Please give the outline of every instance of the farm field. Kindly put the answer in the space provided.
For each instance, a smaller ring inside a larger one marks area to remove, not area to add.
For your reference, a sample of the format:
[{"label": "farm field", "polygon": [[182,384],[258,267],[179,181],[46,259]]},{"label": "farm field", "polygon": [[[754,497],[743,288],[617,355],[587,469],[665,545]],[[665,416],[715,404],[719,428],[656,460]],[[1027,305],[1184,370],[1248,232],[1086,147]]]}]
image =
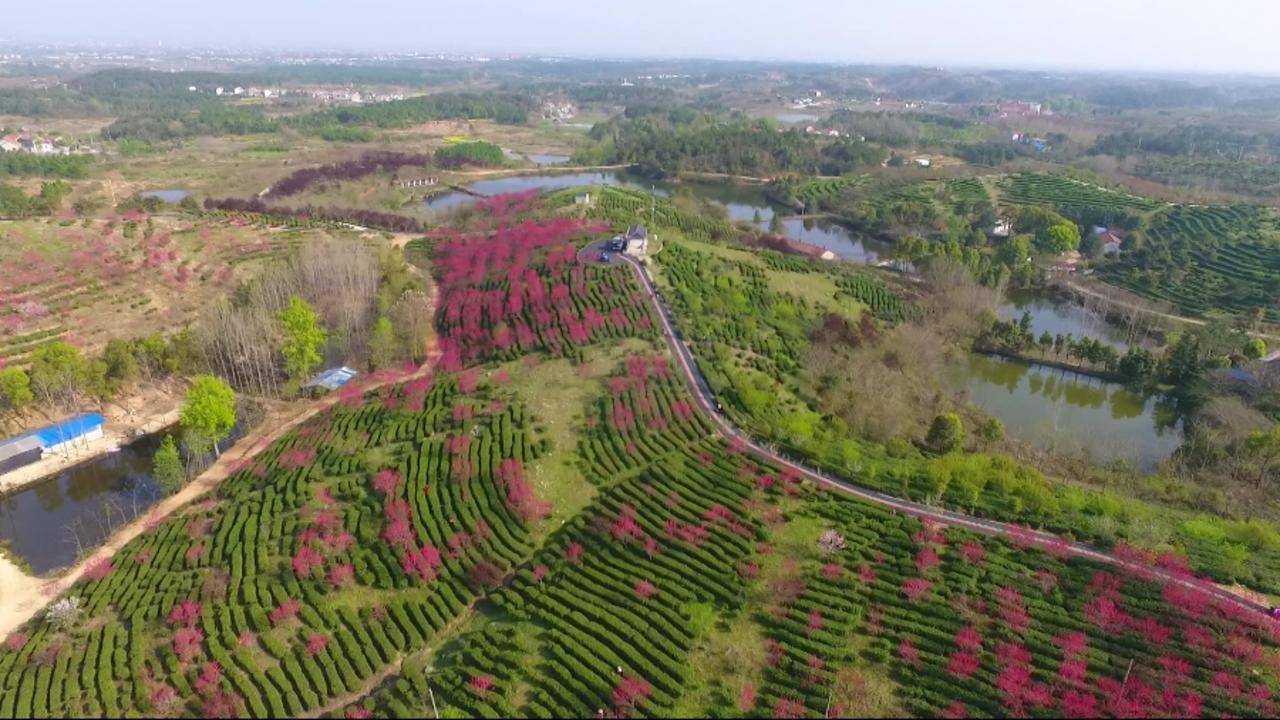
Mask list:
[{"label": "farm field", "polygon": [[59,339],[87,348],[99,348],[112,338],[136,338],[159,331],[174,332],[189,324],[208,303],[225,295],[267,258],[280,257],[305,242],[336,236],[335,231],[268,228],[214,218],[195,218],[135,213],[108,220],[69,221],[43,220],[1,222],[0,233],[5,241],[0,249],[0,262],[17,270],[0,279],[0,361],[21,364],[30,352],[43,343]]},{"label": "farm field", "polygon": [[1103,268],[1103,278],[1141,296],[1171,303],[1186,313],[1198,315],[1219,311],[1246,316],[1258,311],[1270,322],[1280,322],[1280,244],[1280,224],[1272,211],[1251,207],[1199,207],[1177,206],[1160,212],[1151,218],[1148,234],[1148,247],[1129,257],[1124,256]]},{"label": "farm field", "polygon": [[1103,209],[1144,211],[1154,209],[1159,203],[1149,199],[1097,186],[1077,180],[1055,175],[1027,173],[1008,175],[998,183],[1002,200],[1015,204],[1048,204],[1060,207],[1082,207]]},{"label": "farm field", "polygon": [[[164,521],[98,566],[57,602],[79,604],[79,618],[32,621],[0,648],[0,716],[129,714],[423,716],[433,697],[443,714],[564,716],[681,714],[812,716],[828,713],[1001,714],[1266,713],[1276,681],[1271,626],[1176,584],[1111,571],[1017,537],[995,540],[946,529],[822,490],[723,439],[696,405],[658,339],[652,308],[628,267],[578,264],[577,249],[605,228],[570,218],[528,220],[518,198],[495,215],[506,222],[474,233],[440,232],[412,246],[433,268],[442,297],[436,320],[443,352],[437,374],[365,393],[357,384],[341,391],[341,402],[249,460],[209,498]],[[706,302],[784,303],[766,316],[781,318],[758,349],[743,343],[761,335],[742,322],[703,327],[766,377],[793,361],[795,332],[817,311],[804,300],[769,291],[764,267],[675,243],[663,250],[664,274],[719,288]],[[886,320],[900,310],[866,284],[851,290]],[[1178,557],[1148,558],[1177,570]]]},{"label": "farm field", "polygon": [[997,183],[1003,204],[1046,204],[1070,216],[1080,215],[1098,219],[1123,216],[1143,222],[1144,242],[1124,248],[1118,258],[1100,262],[1099,273],[1103,280],[1148,299],[1169,303],[1192,317],[1218,314],[1251,317],[1256,313],[1269,322],[1280,322],[1280,285],[1274,281],[1280,262],[1280,224],[1273,210],[1256,206],[1208,206],[1167,204],[1053,175],[1022,173],[1006,176]]}]

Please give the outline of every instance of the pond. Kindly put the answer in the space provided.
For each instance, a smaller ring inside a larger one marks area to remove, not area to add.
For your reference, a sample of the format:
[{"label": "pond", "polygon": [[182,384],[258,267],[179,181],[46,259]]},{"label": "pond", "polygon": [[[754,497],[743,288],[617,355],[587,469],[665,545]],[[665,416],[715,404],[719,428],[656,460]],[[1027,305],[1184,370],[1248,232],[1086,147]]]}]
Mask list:
[{"label": "pond", "polygon": [[[74,564],[80,556],[96,547],[115,531],[148,509],[164,495],[151,475],[152,458],[166,433],[162,432],[140,438],[114,452],[86,461],[0,499],[0,538],[12,552],[26,561],[34,573],[42,575]],[[238,429],[219,446],[224,450],[232,445],[242,432]]]},{"label": "pond", "polygon": [[1120,329],[1109,323],[1101,315],[1075,303],[1057,300],[1040,293],[1014,290],[1009,292],[1007,300],[998,307],[998,315],[1004,320],[1018,320],[1024,312],[1031,312],[1033,330],[1037,336],[1046,331],[1052,334],[1072,334],[1075,338],[1091,337],[1115,346],[1122,352],[1128,348],[1124,333]]},{"label": "pond", "polygon": [[[647,182],[642,178],[622,172],[609,171],[605,172],[578,172],[519,175],[478,181],[464,186],[472,192],[484,196],[522,192],[530,190],[552,191],[579,186],[592,185],[620,186],[647,190],[656,183]],[[478,196],[462,192],[454,191],[436,195],[427,199],[425,203],[430,210],[448,210],[475,202]],[[656,188],[657,194],[666,195],[667,191],[663,188]]]},{"label": "pond", "polygon": [[157,198],[165,202],[172,203],[176,203],[180,202],[189,195],[189,191],[178,189],[164,189],[162,190],[151,190],[140,193],[141,197],[146,198]]},{"label": "pond", "polygon": [[823,218],[794,218],[783,221],[787,237],[830,250],[841,259],[864,264],[874,264],[889,258],[891,244],[870,238],[834,221]]},{"label": "pond", "polygon": [[1122,462],[1144,471],[1151,471],[1177,449],[1182,441],[1182,421],[1162,407],[1157,397],[1137,394],[1120,385],[1070,371],[1003,358],[975,354],[948,369],[945,381],[952,391],[963,392],[970,402],[1003,422],[1009,436],[1047,450],[1074,455],[1087,455],[1091,461],[1105,464]]}]

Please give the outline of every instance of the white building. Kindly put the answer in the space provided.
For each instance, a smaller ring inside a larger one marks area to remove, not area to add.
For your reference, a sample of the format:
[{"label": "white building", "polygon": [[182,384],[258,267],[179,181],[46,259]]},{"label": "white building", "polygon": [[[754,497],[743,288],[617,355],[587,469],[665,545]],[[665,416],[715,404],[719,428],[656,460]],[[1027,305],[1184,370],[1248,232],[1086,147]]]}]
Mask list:
[{"label": "white building", "polygon": [[621,239],[623,243],[623,252],[629,255],[640,256],[647,254],[648,244],[648,235],[646,227],[642,225],[633,225]]}]

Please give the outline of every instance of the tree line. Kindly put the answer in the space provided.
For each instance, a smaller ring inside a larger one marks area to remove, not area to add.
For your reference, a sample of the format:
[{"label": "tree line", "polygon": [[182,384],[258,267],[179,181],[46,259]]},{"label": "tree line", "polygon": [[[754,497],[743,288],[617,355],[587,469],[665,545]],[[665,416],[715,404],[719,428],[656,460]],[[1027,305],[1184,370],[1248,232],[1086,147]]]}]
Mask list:
[{"label": "tree line", "polygon": [[879,164],[886,157],[883,148],[849,138],[822,141],[799,130],[781,129],[772,121],[739,117],[723,122],[713,116],[700,113],[670,111],[663,114],[624,115],[594,126],[590,134],[597,146],[579,152],[576,159],[585,163],[627,163],[636,165],[641,173],[656,177],[665,177],[684,171],[709,172],[753,176],[771,176],[781,174],[838,175]]}]

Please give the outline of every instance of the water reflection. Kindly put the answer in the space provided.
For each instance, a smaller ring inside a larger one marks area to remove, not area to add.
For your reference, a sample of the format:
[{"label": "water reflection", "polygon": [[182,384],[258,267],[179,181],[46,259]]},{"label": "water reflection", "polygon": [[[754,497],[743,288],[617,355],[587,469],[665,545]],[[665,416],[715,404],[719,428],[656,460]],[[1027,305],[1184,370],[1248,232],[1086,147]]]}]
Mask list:
[{"label": "water reflection", "polygon": [[1099,314],[1077,304],[1059,301],[1038,293],[1017,290],[1008,292],[1008,300],[998,308],[998,315],[1005,320],[1018,320],[1026,311],[1032,315],[1032,326],[1037,337],[1044,332],[1054,335],[1060,334],[1094,338],[1115,346],[1122,351],[1129,348],[1122,331],[1109,323]]},{"label": "water reflection", "polygon": [[[144,512],[164,495],[151,475],[152,458],[165,432],[143,437],[113,452],[75,466],[0,499],[0,537],[15,554],[27,561],[35,573],[44,574],[73,564],[81,554],[97,546],[117,529]],[[238,426],[229,438],[219,445],[224,452],[243,434]]]},{"label": "water reflection", "polygon": [[1070,371],[983,355],[974,355],[951,369],[947,381],[952,390],[964,391],[970,402],[1003,421],[1010,436],[1048,449],[1075,454],[1083,453],[1100,462],[1124,461],[1144,470],[1153,469],[1176,450],[1182,439],[1181,421],[1157,398],[1132,392],[1120,385]]},{"label": "water reflection", "polygon": [[782,221],[788,237],[830,250],[842,259],[865,264],[872,264],[888,259],[891,246],[887,243],[875,240],[859,233],[837,222],[823,218],[794,218]]},{"label": "water reflection", "polygon": [[[605,172],[581,172],[573,173],[520,175],[473,182],[465,186],[468,190],[481,196],[523,192],[535,189],[546,192],[587,185],[617,186],[648,190],[656,184],[626,173],[609,171]],[[472,203],[478,199],[475,195],[454,191],[433,196],[425,201],[426,206],[433,210],[447,210]],[[655,187],[654,191],[660,195],[668,195],[666,187]]]},{"label": "water reflection", "polygon": [[157,198],[165,202],[172,203],[176,203],[180,202],[189,195],[188,191],[177,189],[165,189],[163,190],[151,190],[140,193],[141,197],[146,198]]}]

